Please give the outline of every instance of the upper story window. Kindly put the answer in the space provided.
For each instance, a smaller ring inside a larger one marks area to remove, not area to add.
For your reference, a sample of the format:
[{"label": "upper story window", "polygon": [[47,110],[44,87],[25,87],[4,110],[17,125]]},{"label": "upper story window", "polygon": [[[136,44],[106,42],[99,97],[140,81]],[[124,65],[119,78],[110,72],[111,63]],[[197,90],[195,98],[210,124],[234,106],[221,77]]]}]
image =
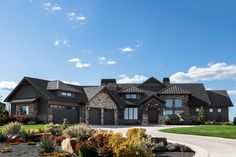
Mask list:
[{"label": "upper story window", "polygon": [[72,95],[72,93],[68,92],[62,92],[61,94],[62,96],[66,96],[71,97]]},{"label": "upper story window", "polygon": [[195,111],[198,112],[201,110],[198,108],[197,107]]},{"label": "upper story window", "polygon": [[25,106],[21,106],[20,109],[20,115],[29,115],[29,106],[27,105],[23,105]]},{"label": "upper story window", "polygon": [[183,107],[183,104],[182,99],[175,99],[175,107]]},{"label": "upper story window", "polygon": [[137,94],[125,94],[125,99],[137,99]]},{"label": "upper story window", "polygon": [[173,107],[173,100],[171,99],[167,99],[165,100],[166,102],[166,107]]},{"label": "upper story window", "polygon": [[222,112],[221,108],[218,108],[217,110],[218,112]]},{"label": "upper story window", "polygon": [[213,112],[213,108],[211,108],[210,107],[209,112]]}]

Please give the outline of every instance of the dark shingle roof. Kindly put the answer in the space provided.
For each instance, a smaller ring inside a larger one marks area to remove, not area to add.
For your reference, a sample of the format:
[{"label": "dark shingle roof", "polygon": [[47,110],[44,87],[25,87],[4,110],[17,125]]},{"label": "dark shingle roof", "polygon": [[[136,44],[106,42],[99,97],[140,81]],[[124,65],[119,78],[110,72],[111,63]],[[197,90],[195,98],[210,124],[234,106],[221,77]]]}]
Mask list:
[{"label": "dark shingle roof", "polygon": [[87,97],[88,101],[92,100],[95,96],[105,88],[105,86],[99,86],[95,87],[88,87],[84,88],[85,93]]},{"label": "dark shingle roof", "polygon": [[57,81],[49,81],[47,85],[47,90],[58,90],[71,92],[80,93],[81,91],[74,88],[68,84],[66,84],[60,81],[56,80]]},{"label": "dark shingle roof", "polygon": [[119,91],[119,93],[143,93],[143,90],[138,88],[134,86],[130,86],[126,88]]},{"label": "dark shingle roof", "polygon": [[192,93],[187,90],[180,87],[176,85],[171,85],[165,88],[159,92],[157,93],[162,94],[171,94],[169,95],[176,94],[183,94],[188,95]]},{"label": "dark shingle roof", "polygon": [[39,78],[24,77],[14,90],[11,92],[5,100],[7,102],[11,101],[11,97],[14,93],[20,86],[23,82],[27,81],[28,82],[40,93],[47,99],[58,101],[64,101],[78,103],[82,103],[87,102],[87,98],[82,87],[74,85],[72,85],[66,84],[80,91],[82,92],[76,94],[74,98],[68,97],[63,97],[59,96],[51,91],[47,90],[47,86],[49,81],[48,80],[38,79]]},{"label": "dark shingle roof", "polygon": [[179,86],[179,87],[184,89],[190,92],[191,92],[191,94],[189,104],[192,105],[206,105],[210,104],[210,103],[207,93],[205,89],[204,84],[200,83],[186,83],[180,84],[182,83],[177,83],[175,84],[171,84],[174,85]]},{"label": "dark shingle roof", "polygon": [[233,105],[233,104],[226,90],[207,90],[207,93],[211,103],[210,107],[211,106],[223,106],[232,107]]}]

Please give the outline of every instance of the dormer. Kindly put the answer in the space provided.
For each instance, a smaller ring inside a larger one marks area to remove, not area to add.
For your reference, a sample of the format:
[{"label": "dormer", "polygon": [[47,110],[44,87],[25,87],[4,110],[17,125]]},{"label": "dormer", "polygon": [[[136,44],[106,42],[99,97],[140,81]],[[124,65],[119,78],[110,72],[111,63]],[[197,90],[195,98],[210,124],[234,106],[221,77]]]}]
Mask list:
[{"label": "dormer", "polygon": [[69,97],[74,98],[76,93],[81,93],[81,91],[72,87],[71,85],[67,84],[64,83],[58,80],[54,81],[52,81],[48,82],[47,89],[47,90],[52,92],[58,95],[58,96],[65,97]]},{"label": "dormer", "polygon": [[119,95],[120,93],[124,99],[131,100],[135,100],[140,99],[142,93],[144,93],[142,89],[140,89],[135,86],[130,86],[126,88],[119,91]]}]

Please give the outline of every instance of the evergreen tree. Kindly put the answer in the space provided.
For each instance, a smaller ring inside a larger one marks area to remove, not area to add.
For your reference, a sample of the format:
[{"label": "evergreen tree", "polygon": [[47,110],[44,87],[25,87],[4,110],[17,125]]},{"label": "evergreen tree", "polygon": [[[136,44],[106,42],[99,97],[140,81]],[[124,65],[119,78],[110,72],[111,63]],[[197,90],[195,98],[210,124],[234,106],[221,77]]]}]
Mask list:
[{"label": "evergreen tree", "polygon": [[205,111],[203,106],[201,106],[199,112],[198,113],[198,117],[197,117],[200,122],[203,123],[205,122]]}]

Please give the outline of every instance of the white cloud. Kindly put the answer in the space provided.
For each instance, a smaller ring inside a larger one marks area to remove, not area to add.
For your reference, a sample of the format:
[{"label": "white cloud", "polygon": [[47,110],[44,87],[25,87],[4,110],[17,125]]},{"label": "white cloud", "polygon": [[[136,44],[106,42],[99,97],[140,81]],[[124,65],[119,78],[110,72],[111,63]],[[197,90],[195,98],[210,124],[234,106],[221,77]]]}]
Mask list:
[{"label": "white cloud", "polygon": [[129,47],[123,47],[125,48],[121,48],[122,53],[123,52],[125,52],[129,53],[134,51],[136,49]]},{"label": "white cloud", "polygon": [[139,41],[137,41],[135,47],[138,48],[142,46],[143,44]]},{"label": "white cloud", "polygon": [[68,19],[72,21],[77,21],[82,22],[86,20],[86,17],[82,15],[78,15],[74,12],[69,12],[67,15]]},{"label": "white cloud", "polygon": [[82,69],[83,68],[87,68],[91,66],[91,64],[89,63],[82,63],[82,61],[78,58],[73,58],[68,61],[70,63],[74,63],[76,68]]},{"label": "white cloud", "polygon": [[52,4],[49,2],[45,2],[44,4],[43,2],[43,7],[45,10],[49,10]]},{"label": "white cloud", "polygon": [[53,44],[56,46],[62,46],[60,45],[65,46],[69,47],[70,46],[70,42],[69,41],[65,39],[66,40],[55,40]]},{"label": "white cloud", "polygon": [[75,82],[71,81],[73,82],[67,81],[61,81],[64,83],[74,85],[80,85],[79,82]]},{"label": "white cloud", "polygon": [[236,90],[229,90],[227,91],[229,95],[236,95]]},{"label": "white cloud", "polygon": [[205,67],[201,67],[193,66],[189,68],[188,72],[178,72],[174,74],[170,77],[171,82],[187,82],[206,81],[218,80],[231,79],[236,79],[236,65],[228,65],[225,63],[216,63],[214,64],[209,64]]},{"label": "white cloud", "polygon": [[142,75],[136,75],[132,77],[127,76],[123,74],[121,76],[120,74],[120,79],[116,82],[121,83],[140,83],[146,80],[148,78],[146,76]]},{"label": "white cloud", "polygon": [[4,81],[0,82],[0,90],[11,90],[15,88],[17,84],[17,83],[10,81]]},{"label": "white cloud", "polygon": [[55,40],[54,43],[55,46],[59,46],[60,44],[60,40]]},{"label": "white cloud", "polygon": [[60,6],[56,5],[55,5],[50,9],[53,11],[60,11],[62,8]]},{"label": "white cloud", "polygon": [[111,59],[106,59],[105,57],[101,57],[99,58],[98,59],[99,63],[101,64],[112,65],[116,64],[116,61],[115,61]]},{"label": "white cloud", "polygon": [[49,2],[44,2],[43,4],[43,8],[46,10],[56,11],[60,11],[62,8],[57,4],[53,4]]}]

